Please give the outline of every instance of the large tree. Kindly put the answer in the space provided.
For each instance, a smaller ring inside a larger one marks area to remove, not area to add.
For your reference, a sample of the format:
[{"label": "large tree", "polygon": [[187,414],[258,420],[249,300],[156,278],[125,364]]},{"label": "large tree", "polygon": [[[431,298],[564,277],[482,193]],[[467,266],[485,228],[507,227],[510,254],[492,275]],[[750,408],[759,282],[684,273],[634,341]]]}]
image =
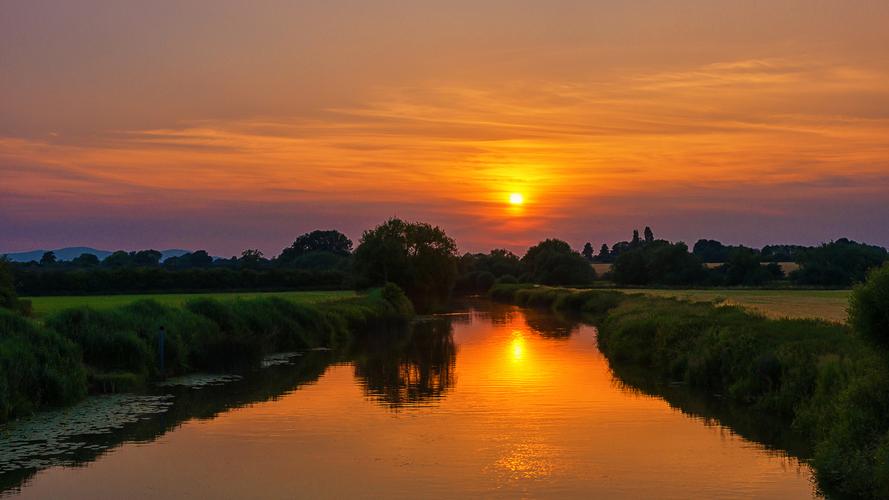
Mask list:
[{"label": "large tree", "polygon": [[290,247],[284,249],[278,259],[287,261],[311,252],[328,252],[344,256],[349,255],[352,251],[353,244],[351,240],[341,232],[334,230],[316,230],[309,233],[302,234],[292,243]]},{"label": "large tree", "polygon": [[441,229],[425,223],[412,223],[393,218],[374,228],[364,232],[355,253],[355,271],[359,286],[378,286],[390,281],[403,288],[418,310],[427,311],[443,307],[446,303],[454,286],[457,275],[456,243]]},{"label": "large tree", "polygon": [[557,239],[548,239],[530,248],[522,259],[522,263],[533,282],[551,285],[586,284],[594,280],[596,276],[595,272],[589,262],[577,252],[572,249],[568,243]]}]

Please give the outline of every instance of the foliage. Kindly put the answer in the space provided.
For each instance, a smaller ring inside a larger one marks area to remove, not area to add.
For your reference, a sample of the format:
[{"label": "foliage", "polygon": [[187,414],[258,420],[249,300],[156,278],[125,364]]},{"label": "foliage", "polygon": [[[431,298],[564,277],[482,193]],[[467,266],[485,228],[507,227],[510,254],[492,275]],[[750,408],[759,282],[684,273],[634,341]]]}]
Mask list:
[{"label": "foliage", "polygon": [[279,264],[288,264],[293,262],[297,258],[310,253],[320,252],[324,252],[344,257],[351,254],[353,244],[351,240],[339,231],[333,230],[317,230],[298,236],[290,247],[284,249],[277,259]]},{"label": "foliage", "polygon": [[612,271],[612,277],[615,282],[622,285],[639,285],[652,284],[677,285],[690,284],[702,281],[706,275],[702,264],[698,258],[688,252],[687,246],[683,242],[672,243],[662,240],[657,240],[650,243],[641,244],[634,249],[621,253],[615,261]]},{"label": "foliage", "polygon": [[720,279],[716,283],[729,286],[758,286],[775,279],[782,277],[783,273],[778,265],[773,263],[768,266],[762,266],[759,253],[750,249],[740,247],[732,250],[725,264],[716,270],[716,274]]},{"label": "foliage", "polygon": [[855,288],[850,299],[849,314],[849,324],[864,337],[884,349],[889,349],[889,264],[885,264],[881,267],[874,269],[869,273],[867,281]]},{"label": "foliage", "polygon": [[527,273],[529,273],[533,282],[550,285],[587,284],[593,281],[596,277],[595,272],[586,259],[572,249],[568,243],[555,239],[547,239],[528,249],[527,253],[522,257],[521,261]]},{"label": "foliage", "polygon": [[0,309],[0,421],[28,414],[42,407],[70,404],[86,395],[86,375],[80,360],[80,352],[74,344],[55,333],[40,327],[31,321],[4,309]]},{"label": "foliage", "polygon": [[456,243],[439,228],[425,223],[411,223],[396,219],[391,219],[372,229],[365,231],[356,250],[354,263],[356,278],[360,287],[378,286],[391,281],[401,287],[414,303],[418,310],[427,311],[438,309],[445,305],[455,285],[457,274]]},{"label": "foliage", "polygon": [[18,306],[18,301],[13,278],[12,266],[4,259],[0,258],[0,308],[15,310]]},{"label": "foliage", "polygon": [[859,243],[844,238],[800,253],[798,260],[801,269],[791,274],[791,278],[799,284],[829,286],[847,286],[864,281],[869,269],[880,266],[889,259],[889,254],[884,248]]},{"label": "foliage", "polygon": [[[119,308],[103,310],[81,307],[63,310],[47,317],[44,329],[32,321],[0,309],[0,421],[50,405],[69,404],[84,396],[88,385],[95,391],[128,390],[158,376],[185,373],[196,369],[209,370],[256,367],[265,354],[296,349],[342,345],[352,336],[375,327],[406,322],[413,314],[413,306],[399,287],[388,283],[383,289],[373,290],[365,296],[318,304],[303,304],[277,297],[222,301],[200,298],[187,302],[184,307],[167,306],[150,300],[138,301]],[[164,374],[159,371],[159,335],[162,327],[165,333]]]}]

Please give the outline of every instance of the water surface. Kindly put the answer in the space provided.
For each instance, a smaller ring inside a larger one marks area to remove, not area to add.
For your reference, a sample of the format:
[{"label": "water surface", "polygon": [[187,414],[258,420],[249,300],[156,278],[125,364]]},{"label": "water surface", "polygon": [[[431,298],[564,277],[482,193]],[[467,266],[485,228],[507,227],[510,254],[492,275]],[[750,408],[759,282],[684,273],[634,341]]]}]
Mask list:
[{"label": "water surface", "polygon": [[[750,419],[678,387],[655,389],[616,378],[595,342],[595,328],[539,312],[482,303],[465,312],[421,320],[409,332],[378,334],[337,352],[306,352],[286,364],[271,359],[266,369],[235,379],[197,378],[125,401],[94,398],[76,408],[17,423],[5,431],[5,448],[0,443],[0,484],[9,494],[32,498],[430,497],[763,498],[812,498],[811,470],[795,458],[769,448],[779,437],[747,424]],[[120,404],[130,404],[132,415],[121,417]],[[61,422],[82,422],[53,434]]]}]

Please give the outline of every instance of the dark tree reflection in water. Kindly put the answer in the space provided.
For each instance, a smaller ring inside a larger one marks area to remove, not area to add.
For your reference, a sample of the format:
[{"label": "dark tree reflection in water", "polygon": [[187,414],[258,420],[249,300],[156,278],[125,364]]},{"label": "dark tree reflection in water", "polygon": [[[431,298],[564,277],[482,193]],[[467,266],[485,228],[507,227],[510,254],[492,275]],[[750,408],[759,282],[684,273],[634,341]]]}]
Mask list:
[{"label": "dark tree reflection in water", "polygon": [[354,358],[355,375],[364,387],[366,396],[393,409],[431,404],[443,397],[456,382],[455,369],[457,350],[453,337],[454,316],[417,321],[407,334],[392,334],[388,336],[376,336],[361,343],[360,354]]}]

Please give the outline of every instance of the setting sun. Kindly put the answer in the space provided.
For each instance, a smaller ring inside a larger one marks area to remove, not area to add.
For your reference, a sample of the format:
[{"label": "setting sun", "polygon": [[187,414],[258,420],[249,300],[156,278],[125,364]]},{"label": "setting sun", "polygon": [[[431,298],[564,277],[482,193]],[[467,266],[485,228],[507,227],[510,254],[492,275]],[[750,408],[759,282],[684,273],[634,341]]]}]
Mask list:
[{"label": "setting sun", "polygon": [[520,205],[524,203],[524,198],[523,194],[519,193],[511,193],[509,196],[509,203],[513,205]]}]

